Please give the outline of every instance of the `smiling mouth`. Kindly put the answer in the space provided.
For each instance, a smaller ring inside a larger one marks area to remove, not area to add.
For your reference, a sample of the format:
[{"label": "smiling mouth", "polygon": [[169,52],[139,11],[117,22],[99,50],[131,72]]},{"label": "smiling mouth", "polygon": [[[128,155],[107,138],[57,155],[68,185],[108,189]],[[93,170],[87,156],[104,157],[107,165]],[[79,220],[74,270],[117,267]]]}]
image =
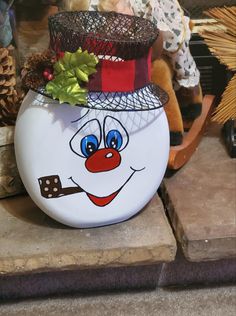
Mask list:
[{"label": "smiling mouth", "polygon": [[120,190],[119,188],[119,190],[115,192],[108,196],[104,197],[98,197],[93,195],[86,192],[87,195],[92,202],[97,206],[98,206],[102,207],[107,205],[116,197]]},{"label": "smiling mouth", "polygon": [[[139,172],[145,169],[145,167],[141,169],[135,169],[131,167],[129,168],[133,171],[132,173],[122,186],[115,192],[107,196],[103,197],[98,197],[87,192],[83,190],[87,195],[88,197],[96,206],[103,207],[107,205],[113,201],[114,199],[122,189],[129,181],[133,176],[136,172]],[[68,178],[75,184],[79,187],[80,187],[73,179],[72,177]]]}]

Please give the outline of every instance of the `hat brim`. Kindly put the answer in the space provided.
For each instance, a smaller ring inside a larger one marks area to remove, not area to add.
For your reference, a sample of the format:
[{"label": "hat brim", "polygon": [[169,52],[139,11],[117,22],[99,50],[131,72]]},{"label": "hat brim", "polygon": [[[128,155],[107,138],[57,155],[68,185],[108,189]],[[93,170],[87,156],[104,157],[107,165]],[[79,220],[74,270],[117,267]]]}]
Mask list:
[{"label": "hat brim", "polygon": [[[148,111],[157,109],[162,107],[168,102],[169,98],[168,94],[161,88],[157,85],[153,84],[149,84],[149,85],[131,92],[89,92],[88,95],[87,104],[76,104],[76,106],[85,107],[85,108],[101,110],[117,111]],[[40,88],[34,91],[52,99],[52,97],[46,92],[44,88]]]}]

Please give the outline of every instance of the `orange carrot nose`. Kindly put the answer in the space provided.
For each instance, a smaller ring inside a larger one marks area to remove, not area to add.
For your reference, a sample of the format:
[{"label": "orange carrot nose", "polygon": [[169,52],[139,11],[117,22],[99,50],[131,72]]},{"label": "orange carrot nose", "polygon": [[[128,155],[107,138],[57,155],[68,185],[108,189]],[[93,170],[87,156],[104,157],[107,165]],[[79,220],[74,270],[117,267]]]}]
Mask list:
[{"label": "orange carrot nose", "polygon": [[103,148],[105,149],[100,149],[98,150],[93,154],[89,157],[87,159],[85,163],[87,170],[93,173],[110,171],[116,168],[120,165],[121,159],[121,157],[118,151],[112,148]]}]

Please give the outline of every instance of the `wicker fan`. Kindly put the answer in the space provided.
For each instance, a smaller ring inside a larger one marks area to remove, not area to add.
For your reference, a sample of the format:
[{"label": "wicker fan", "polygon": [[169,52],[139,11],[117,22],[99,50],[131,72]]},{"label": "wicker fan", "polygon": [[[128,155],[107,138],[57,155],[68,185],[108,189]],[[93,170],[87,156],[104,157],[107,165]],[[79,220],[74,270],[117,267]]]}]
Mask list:
[{"label": "wicker fan", "polygon": [[[225,64],[231,72],[236,72],[236,5],[231,7],[215,8],[209,10],[205,12],[209,17],[213,18],[218,22],[218,26],[217,30],[206,30],[201,33],[209,47],[210,51],[219,59],[221,63]],[[230,119],[236,119],[236,74],[234,74],[222,96],[221,102],[214,112],[212,120],[220,123],[224,123]]]}]

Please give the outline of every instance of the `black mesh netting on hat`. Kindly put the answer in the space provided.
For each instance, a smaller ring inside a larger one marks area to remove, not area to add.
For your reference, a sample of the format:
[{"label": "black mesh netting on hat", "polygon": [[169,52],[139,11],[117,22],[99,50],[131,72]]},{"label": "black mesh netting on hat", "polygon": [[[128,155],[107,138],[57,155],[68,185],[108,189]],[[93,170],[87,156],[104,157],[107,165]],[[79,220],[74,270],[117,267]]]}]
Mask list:
[{"label": "black mesh netting on hat", "polygon": [[56,50],[74,52],[80,47],[84,50],[87,49],[88,51],[101,56],[116,56],[126,60],[139,58],[146,55],[150,47],[151,47],[158,35],[158,30],[152,22],[142,18],[111,12],[83,11],[75,12],[61,12],[49,18],[50,45],[52,49]]},{"label": "black mesh netting on hat", "polygon": [[102,92],[94,93],[90,93],[88,98],[88,102],[91,108],[100,109],[100,110],[107,109],[114,111],[136,111],[153,110],[161,107],[168,102],[168,96],[166,92],[156,85],[151,84],[143,88],[138,89],[133,92],[124,92],[106,93]]},{"label": "black mesh netting on hat", "polygon": [[[92,109],[104,110],[117,111],[143,111],[154,110],[162,107],[168,102],[169,98],[168,94],[162,89],[159,86],[152,84],[149,85],[131,92],[114,92],[110,93],[104,92],[90,92],[88,95],[88,104],[86,105],[77,104],[82,107],[86,107]],[[31,89],[45,96],[51,98],[46,91],[44,87],[37,89]]]}]

